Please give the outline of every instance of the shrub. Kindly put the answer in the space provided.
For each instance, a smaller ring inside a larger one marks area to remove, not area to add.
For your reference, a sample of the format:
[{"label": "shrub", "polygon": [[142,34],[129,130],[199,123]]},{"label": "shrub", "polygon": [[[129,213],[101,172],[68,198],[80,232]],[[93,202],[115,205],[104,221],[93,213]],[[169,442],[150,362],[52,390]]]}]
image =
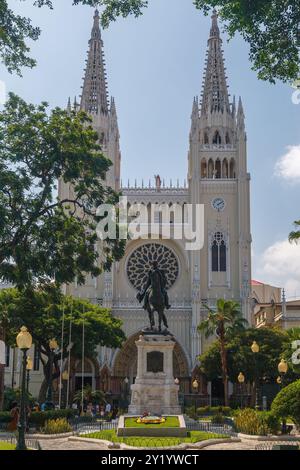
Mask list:
[{"label": "shrub", "polygon": [[271,409],[274,415],[282,419],[290,418],[296,425],[298,430],[300,429],[300,380],[298,380],[283,388],[278,394],[275,398],[271,406]]},{"label": "shrub", "polygon": [[40,429],[45,425],[46,421],[64,418],[68,420],[74,418],[74,417],[76,413],[74,410],[68,409],[64,409],[62,410],[55,410],[40,412],[32,412],[30,416],[29,423],[31,426],[35,426],[38,429]]},{"label": "shrub", "polygon": [[259,435],[261,436],[271,434],[275,434],[279,431],[280,425],[278,418],[274,414],[270,412],[259,412],[253,409],[248,408],[241,410],[236,414],[234,422],[236,430],[239,432],[251,435]]},{"label": "shrub", "polygon": [[197,414],[194,407],[186,407],[185,410],[186,415],[190,417],[191,419],[195,419],[196,421],[197,417]]},{"label": "shrub", "polygon": [[212,424],[225,424],[226,420],[226,419],[223,414],[218,413],[220,414],[216,414],[212,416],[211,421]]},{"label": "shrub", "polygon": [[[21,389],[19,388],[14,389],[7,387],[5,387],[4,392],[4,402],[3,409],[9,411],[11,408],[12,403],[15,402],[20,403],[21,399]],[[31,394],[26,392],[26,398],[30,405],[34,404],[34,399],[32,395]]]},{"label": "shrub", "polygon": [[46,421],[43,431],[46,434],[58,434],[70,432],[72,431],[72,427],[71,427],[66,418],[57,418],[59,419],[54,419]]},{"label": "shrub", "polygon": [[213,407],[208,406],[204,407],[201,407],[197,409],[197,412],[198,416],[202,416],[219,415],[221,414],[225,416],[231,416],[233,412],[233,410],[229,407],[221,406],[217,407]]}]

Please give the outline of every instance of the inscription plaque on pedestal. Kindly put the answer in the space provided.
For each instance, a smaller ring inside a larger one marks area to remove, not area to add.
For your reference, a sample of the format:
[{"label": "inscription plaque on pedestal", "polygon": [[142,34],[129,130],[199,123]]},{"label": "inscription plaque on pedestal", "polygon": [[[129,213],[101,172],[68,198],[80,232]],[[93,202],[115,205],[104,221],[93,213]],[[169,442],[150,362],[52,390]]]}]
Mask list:
[{"label": "inscription plaque on pedestal", "polygon": [[151,372],[156,373],[165,371],[164,370],[164,356],[162,352],[157,351],[154,351],[147,353],[147,372]]}]

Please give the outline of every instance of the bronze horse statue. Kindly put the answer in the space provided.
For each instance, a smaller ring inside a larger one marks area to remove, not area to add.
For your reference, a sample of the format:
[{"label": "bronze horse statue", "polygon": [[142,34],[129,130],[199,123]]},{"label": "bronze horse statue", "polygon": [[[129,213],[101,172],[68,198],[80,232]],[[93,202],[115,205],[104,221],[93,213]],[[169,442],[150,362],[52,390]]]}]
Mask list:
[{"label": "bronze horse statue", "polygon": [[160,333],[161,331],[162,323],[168,329],[167,319],[163,309],[170,308],[167,292],[165,288],[166,286],[166,279],[163,271],[159,270],[158,267],[157,262],[153,262],[153,269],[149,272],[148,277],[147,283],[142,293],[137,293],[137,299],[141,302],[144,298],[144,309],[148,312],[151,330],[154,330],[155,324],[154,312],[158,312],[158,329]]}]

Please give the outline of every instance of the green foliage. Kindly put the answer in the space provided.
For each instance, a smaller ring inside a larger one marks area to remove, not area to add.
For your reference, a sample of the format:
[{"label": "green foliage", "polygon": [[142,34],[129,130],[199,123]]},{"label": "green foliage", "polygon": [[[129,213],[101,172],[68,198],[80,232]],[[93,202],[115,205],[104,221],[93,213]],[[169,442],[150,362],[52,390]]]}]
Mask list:
[{"label": "green foliage", "polygon": [[37,429],[41,429],[45,427],[46,422],[49,422],[59,420],[66,420],[74,418],[75,414],[75,411],[70,409],[62,409],[60,410],[56,410],[40,412],[32,412],[30,415],[29,423],[31,427],[32,426],[36,427]]},{"label": "green foliage", "polygon": [[189,435],[185,438],[165,437],[118,437],[115,430],[102,430],[104,431],[81,435],[81,437],[105,440],[112,442],[124,443],[130,446],[135,447],[168,447],[178,445],[184,443],[195,443],[206,440],[213,439],[219,439],[228,438],[228,436],[218,434],[208,433],[200,431],[193,431],[186,433]]},{"label": "green foliage", "polygon": [[291,232],[290,232],[289,236],[289,240],[291,243],[295,243],[298,244],[300,240],[300,220],[294,222],[295,228],[295,230]]},{"label": "green foliage", "polygon": [[[94,404],[105,404],[106,402],[105,398],[105,394],[102,390],[97,390],[93,391],[91,386],[87,385],[83,390],[83,400],[86,402],[90,402]],[[81,402],[82,398],[82,391],[78,390],[75,394],[73,398],[73,401]]]},{"label": "green foliage", "polygon": [[214,424],[225,424],[226,420],[226,418],[222,415],[224,414],[218,413],[214,415],[213,415],[211,419],[211,423]]},{"label": "green foliage", "polygon": [[[68,338],[70,321],[72,321],[72,356],[76,357],[82,353],[82,333],[83,321],[85,328],[85,353],[87,357],[95,357],[96,346],[100,345],[115,348],[120,347],[125,338],[124,334],[121,328],[122,322],[118,319],[114,318],[108,310],[84,300],[63,295],[58,287],[52,283],[37,289],[23,292],[15,288],[0,290],[0,322],[6,326],[6,340],[11,346],[15,346],[15,339],[22,325],[26,324],[33,338],[33,342],[40,352],[44,375],[48,379],[50,373],[49,364],[49,359],[51,352],[49,346],[49,340],[56,337],[59,345],[63,311],[65,315],[64,334]],[[59,376],[59,353],[55,353],[53,358],[56,377]],[[67,356],[66,348],[62,355]],[[59,331],[59,339],[57,337]]]},{"label": "green foliage", "polygon": [[213,407],[208,406],[204,407],[201,407],[197,408],[197,415],[200,416],[208,416],[212,415],[213,416],[221,414],[221,415],[228,416],[228,417],[232,415],[233,410],[229,407],[221,406],[217,407]]},{"label": "green foliage", "polygon": [[[94,248],[97,241],[96,226],[99,220],[94,211],[101,203],[117,203],[118,195],[109,187],[104,185],[104,180],[111,163],[101,152],[101,147],[97,144],[98,136],[91,126],[91,120],[84,112],[72,113],[57,108],[49,112],[47,102],[36,106],[27,103],[17,96],[11,93],[0,116],[0,278],[22,288],[47,282],[55,278],[57,284],[73,282],[76,277],[80,284],[84,283],[86,275],[98,276],[103,269],[109,269],[114,259],[118,259],[123,255],[124,243],[117,240],[108,240],[104,245],[100,255]],[[59,178],[74,188],[74,194],[59,200],[55,194]]]},{"label": "green foliage", "polygon": [[[259,377],[266,376],[271,379],[275,379],[278,375],[278,363],[286,346],[288,337],[286,332],[274,329],[266,328],[257,329],[253,328],[248,329],[240,332],[230,339],[226,345],[228,361],[228,375],[230,380],[236,384],[238,375],[242,371],[245,376],[247,382],[252,382],[255,380],[257,373]],[[220,351],[220,347],[217,341],[210,346],[208,350],[199,357],[201,364],[201,368],[210,381],[220,376],[221,370],[220,361],[221,363]],[[254,354],[250,348],[254,340],[260,345],[260,351]]]},{"label": "green foliage", "polygon": [[[65,318],[65,337],[68,336],[69,324],[72,320],[72,338],[74,345],[72,349],[72,355],[80,354],[81,349],[82,331],[83,321],[85,326],[85,348],[87,356],[93,356],[97,345],[104,345],[115,348],[120,346],[125,337],[121,327],[121,321],[113,317],[108,310],[82,299],[64,296],[56,285],[50,284],[40,289],[36,289],[28,294],[13,288],[1,290],[0,295],[0,322],[2,313],[5,312],[6,323],[9,327],[6,333],[6,340],[12,347],[15,343],[16,335],[23,324],[27,325],[32,335],[34,344],[39,348],[42,354],[49,356],[50,352],[49,345],[49,340],[56,337],[62,326],[62,315],[64,310]],[[58,344],[60,338],[57,338]]]},{"label": "green foliage", "polygon": [[224,396],[225,406],[228,406],[229,401],[228,396],[228,369],[227,346],[229,340],[245,329],[248,322],[243,317],[241,312],[239,303],[230,300],[218,299],[215,309],[213,309],[205,305],[208,311],[208,315],[206,319],[201,322],[198,326],[198,331],[203,334],[208,338],[214,335],[218,336],[217,343],[220,353],[220,358],[221,372],[224,388]]},{"label": "green foliage", "polygon": [[195,409],[195,407],[191,406],[190,407],[186,407],[185,410],[185,414],[192,419],[197,420],[197,413]]},{"label": "green foliage", "polygon": [[299,430],[300,428],[300,380],[298,380],[283,388],[278,394],[275,398],[271,406],[271,410],[273,414],[279,418],[284,418],[282,419],[290,418],[296,425]]},{"label": "green foliage", "polygon": [[140,428],[144,427],[149,428],[174,428],[179,427],[179,422],[178,417],[174,416],[168,416],[167,415],[165,423],[153,424],[141,424],[136,422],[136,418],[125,418],[125,427],[128,428]]},{"label": "green foliage", "polygon": [[56,434],[67,433],[72,431],[72,428],[68,422],[66,418],[59,418],[55,419],[49,420],[45,422],[45,426],[43,428],[43,433],[48,434]]},{"label": "green foliage", "polygon": [[[216,7],[225,24],[225,28],[230,38],[239,33],[250,46],[250,59],[253,64],[253,69],[257,71],[259,78],[273,83],[278,79],[285,82],[296,79],[299,73],[299,30],[300,16],[298,0],[253,0],[249,1],[241,0],[191,0],[197,8],[207,14]],[[29,48],[26,40],[37,40],[40,34],[40,28],[32,26],[30,19],[16,15],[8,6],[7,0],[0,0],[0,24],[1,28],[0,41],[0,53],[2,60],[10,72],[16,71],[20,74],[20,68],[24,66],[31,67],[35,66],[35,61],[28,56]],[[101,16],[102,25],[106,27],[120,16],[125,18],[129,15],[140,16],[148,5],[149,0],[73,0],[74,5],[80,4],[94,7],[100,5],[104,7]],[[51,0],[31,0],[35,5],[53,7]]]},{"label": "green foliage", "polygon": [[[9,411],[11,408],[11,404],[16,401],[19,405],[21,398],[21,389],[19,388],[14,389],[7,387],[5,387],[4,392],[4,405],[3,409]],[[34,400],[33,396],[29,393],[26,392],[26,396],[27,402],[31,405],[33,404]]]},{"label": "green foliage", "polygon": [[8,411],[3,411],[1,412],[0,413],[0,423],[9,423],[11,420],[10,412]]},{"label": "green foliage", "polygon": [[237,412],[235,416],[234,423],[235,427],[238,432],[250,435],[254,435],[265,436],[271,434],[277,434],[280,428],[280,424],[278,419],[273,413],[269,412],[259,412],[251,408],[247,408]]},{"label": "green foliage", "polygon": [[0,451],[11,450],[15,450],[16,447],[15,444],[11,444],[7,442],[0,442]]}]

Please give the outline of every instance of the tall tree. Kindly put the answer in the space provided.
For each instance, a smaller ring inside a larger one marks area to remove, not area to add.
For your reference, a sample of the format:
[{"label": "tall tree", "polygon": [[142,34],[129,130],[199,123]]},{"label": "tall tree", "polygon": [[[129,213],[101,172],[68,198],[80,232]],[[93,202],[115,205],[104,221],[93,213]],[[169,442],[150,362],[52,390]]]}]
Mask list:
[{"label": "tall tree", "polygon": [[[27,103],[12,93],[0,115],[0,278],[5,280],[21,288],[54,279],[59,284],[72,282],[76,277],[79,283],[83,283],[87,273],[97,277],[103,269],[109,269],[114,259],[120,259],[124,251],[124,242],[117,240],[107,240],[101,251],[96,249],[97,236],[95,228],[99,220],[94,209],[103,203],[116,204],[119,195],[103,183],[111,163],[101,152],[97,134],[90,125],[90,119],[84,112],[72,113],[57,108],[48,113],[47,104],[43,103],[37,106]],[[59,178],[74,188],[73,195],[65,199],[58,200],[56,193]]]},{"label": "tall tree", "polygon": [[[265,377],[272,382],[275,383],[278,373],[278,365],[280,358],[286,355],[292,356],[286,352],[288,347],[291,352],[291,347],[289,343],[289,333],[278,329],[264,328],[259,329],[253,328],[248,328],[232,336],[226,344],[228,371],[229,380],[233,383],[237,383],[237,378],[240,372],[244,374],[246,382],[252,384],[252,403],[254,406],[257,385],[257,381]],[[220,376],[222,371],[221,366],[221,354],[219,341],[215,341],[199,358],[201,364],[201,368],[209,380],[213,380]],[[251,349],[252,341],[256,341],[260,349],[258,353],[253,353]],[[294,377],[290,370],[290,379]]]},{"label": "tall tree", "polygon": [[72,324],[72,358],[81,358],[82,352],[82,338],[83,322],[85,329],[85,357],[96,358],[96,349],[98,345],[114,348],[120,347],[125,338],[124,334],[121,328],[122,322],[112,316],[108,310],[81,299],[63,295],[58,287],[54,284],[50,284],[29,291],[21,291],[15,288],[1,290],[0,295],[0,323],[6,325],[6,341],[10,346],[15,347],[16,337],[22,325],[27,326],[32,336],[34,344],[40,354],[40,358],[43,366],[44,380],[41,387],[39,398],[41,402],[45,400],[49,379],[52,381],[60,375],[60,351],[55,352],[52,363],[49,341],[55,337],[60,348],[60,344],[62,325],[62,318],[64,312],[64,344],[63,357],[67,356],[67,342],[70,320]]},{"label": "tall tree", "polygon": [[230,300],[218,299],[215,310],[208,307],[206,307],[208,311],[208,315],[206,319],[201,322],[198,327],[198,331],[204,334],[206,338],[216,335],[218,339],[218,343],[220,348],[222,377],[224,388],[224,394],[225,406],[228,406],[228,372],[227,351],[226,347],[229,340],[232,336],[246,327],[247,321],[242,316],[240,309],[240,305],[236,302]]},{"label": "tall tree", "polygon": [[[298,78],[300,67],[299,53],[300,39],[299,27],[300,21],[299,0],[191,0],[197,9],[202,10],[207,15],[212,8],[217,8],[221,17],[225,23],[225,28],[231,38],[238,32],[250,46],[250,59],[253,64],[253,69],[257,71],[260,79],[267,80],[273,83],[278,79],[285,82]],[[27,39],[35,40],[39,37],[40,29],[32,26],[30,19],[18,16],[9,8],[7,0],[0,0],[0,56],[10,72],[15,71],[21,73],[21,66],[35,66],[35,61],[28,56],[29,50]],[[102,19],[102,25],[106,27],[120,16],[125,17],[131,14],[138,18],[149,4],[149,0],[73,0],[73,5],[103,6]],[[40,7],[46,5],[50,8],[54,7],[51,0],[27,0]],[[170,9],[173,4],[170,0]]]}]

